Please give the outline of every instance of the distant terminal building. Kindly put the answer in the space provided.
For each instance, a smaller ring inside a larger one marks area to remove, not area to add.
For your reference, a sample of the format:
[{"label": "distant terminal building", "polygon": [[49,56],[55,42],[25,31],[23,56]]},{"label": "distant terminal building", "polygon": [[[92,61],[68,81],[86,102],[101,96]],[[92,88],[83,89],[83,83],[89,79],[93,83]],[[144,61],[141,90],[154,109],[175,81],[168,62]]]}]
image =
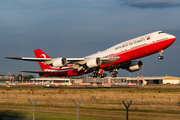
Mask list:
[{"label": "distant terminal building", "polygon": [[156,77],[118,77],[114,78],[110,77],[102,78],[94,78],[90,77],[86,78],[83,79],[83,82],[86,82],[92,84],[97,83],[95,84],[113,83],[115,85],[123,85],[127,84],[127,85],[131,84],[135,85],[136,84],[142,85],[143,84],[149,85],[154,84],[180,84],[180,78],[176,77],[166,76],[160,76]]},{"label": "distant terminal building", "polygon": [[112,77],[98,78],[86,77],[88,78],[85,78],[83,79],[83,83],[90,83],[90,85],[94,84],[98,84],[111,85],[117,83],[115,84],[121,85],[125,85],[127,81],[126,78],[127,77],[120,77],[112,78]]},{"label": "distant terminal building", "polygon": [[13,78],[15,77],[7,76],[0,76],[0,84],[14,84],[31,85],[35,85],[33,84],[40,85],[48,85],[46,84],[53,85],[144,85],[161,84],[180,84],[180,78],[176,77],[167,76],[149,77],[118,77],[114,78],[110,77],[100,78],[95,78],[89,77],[81,79],[65,78],[51,77],[53,78],[33,78],[29,80],[17,80]]},{"label": "distant terminal building", "polygon": [[71,85],[71,79],[67,78],[32,78],[30,81],[36,84],[40,84],[44,85],[44,84],[59,85]]},{"label": "distant terminal building", "polygon": [[0,76],[0,84],[6,84],[4,83],[8,84],[13,81],[15,80],[13,76]]}]

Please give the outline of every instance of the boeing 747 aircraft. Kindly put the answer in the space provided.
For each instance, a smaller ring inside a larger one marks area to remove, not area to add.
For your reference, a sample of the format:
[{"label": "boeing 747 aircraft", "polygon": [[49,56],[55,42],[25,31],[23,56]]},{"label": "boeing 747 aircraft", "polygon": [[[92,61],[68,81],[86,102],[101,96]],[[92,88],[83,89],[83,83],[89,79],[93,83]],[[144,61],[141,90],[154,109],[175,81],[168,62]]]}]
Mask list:
[{"label": "boeing 747 aircraft", "polygon": [[137,59],[154,54],[159,52],[159,60],[163,59],[162,52],[173,43],[176,39],[176,37],[172,35],[165,33],[161,31],[159,31],[148,34],[129,40],[118,44],[103,51],[81,58],[66,58],[62,57],[54,58],[49,57],[48,55],[39,49],[33,51],[35,52],[36,58],[24,57],[6,57],[4,58],[19,60],[30,61],[39,62],[42,71],[20,71],[22,72],[39,73],[39,75],[43,77],[62,76],[77,76],[93,72],[93,77],[106,77],[107,74],[104,72],[112,72],[112,77],[116,77],[120,68],[125,69],[131,72],[137,71],[141,69],[143,65],[143,61],[136,61],[136,58]]}]

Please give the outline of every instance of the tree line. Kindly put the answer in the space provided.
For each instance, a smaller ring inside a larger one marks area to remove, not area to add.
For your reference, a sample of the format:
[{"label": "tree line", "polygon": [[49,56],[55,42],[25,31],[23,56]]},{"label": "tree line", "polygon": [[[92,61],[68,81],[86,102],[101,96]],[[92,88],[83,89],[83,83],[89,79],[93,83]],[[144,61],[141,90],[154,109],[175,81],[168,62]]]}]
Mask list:
[{"label": "tree line", "polygon": [[[22,74],[17,74],[19,75],[12,74],[11,76],[15,78],[13,79],[22,79]],[[24,79],[30,79],[35,78],[33,75],[24,75]],[[0,76],[4,76],[6,75],[0,74]]]}]

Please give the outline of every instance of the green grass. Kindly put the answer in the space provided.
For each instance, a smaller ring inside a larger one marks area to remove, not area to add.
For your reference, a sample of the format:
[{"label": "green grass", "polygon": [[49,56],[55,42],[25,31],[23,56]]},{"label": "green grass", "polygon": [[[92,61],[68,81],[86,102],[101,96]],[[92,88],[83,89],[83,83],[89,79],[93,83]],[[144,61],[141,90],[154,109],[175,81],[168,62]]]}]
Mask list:
[{"label": "green grass", "polygon": [[178,120],[180,117],[180,106],[177,104],[180,99],[180,91],[179,91],[165,87],[163,90],[157,89],[153,86],[153,90],[148,87],[144,90],[139,90],[136,88],[132,88],[136,90],[125,89],[119,90],[114,89],[110,90],[104,89],[92,89],[94,90],[84,89],[81,90],[77,89],[51,89],[47,88],[43,89],[31,89],[33,88],[25,89],[0,89],[0,116],[14,117],[27,118],[32,119],[33,110],[32,106],[28,100],[30,98],[33,104],[38,97],[39,99],[36,105],[35,112],[36,119],[49,120],[75,120],[77,116],[77,110],[75,105],[72,100],[74,99],[78,104],[82,98],[83,100],[79,109],[79,115],[80,120],[99,120],[126,119],[126,110],[122,102],[125,101],[127,105],[129,101],[132,100],[132,103],[129,108],[129,120],[160,120],[158,119],[169,120],[169,119]]}]

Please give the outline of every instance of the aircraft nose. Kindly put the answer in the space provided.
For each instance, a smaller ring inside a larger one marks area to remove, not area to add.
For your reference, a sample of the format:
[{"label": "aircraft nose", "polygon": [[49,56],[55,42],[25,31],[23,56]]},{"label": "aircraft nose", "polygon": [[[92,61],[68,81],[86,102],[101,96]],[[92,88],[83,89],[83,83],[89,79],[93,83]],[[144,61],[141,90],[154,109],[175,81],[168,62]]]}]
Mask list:
[{"label": "aircraft nose", "polygon": [[170,35],[170,38],[177,38],[173,35]]},{"label": "aircraft nose", "polygon": [[173,35],[170,35],[169,38],[172,42],[173,43],[176,39],[177,38]]}]

